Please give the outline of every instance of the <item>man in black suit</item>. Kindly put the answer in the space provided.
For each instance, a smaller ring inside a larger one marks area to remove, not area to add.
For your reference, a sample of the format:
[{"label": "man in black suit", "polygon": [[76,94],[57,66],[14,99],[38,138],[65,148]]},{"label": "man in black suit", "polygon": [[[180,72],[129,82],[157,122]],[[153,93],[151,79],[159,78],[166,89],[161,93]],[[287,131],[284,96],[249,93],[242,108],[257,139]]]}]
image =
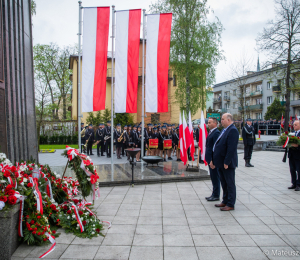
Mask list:
[{"label": "man in black suit", "polygon": [[[291,144],[292,146],[288,151],[289,165],[290,169],[292,186],[288,187],[288,189],[295,189],[295,191],[300,191],[300,176],[299,178],[300,170],[300,148],[298,144]],[[299,120],[295,120],[293,125],[295,132],[295,136],[300,137],[300,122]]]},{"label": "man in black suit", "polygon": [[242,135],[244,146],[244,153],[245,167],[254,167],[250,162],[251,160],[253,148],[256,142],[255,131],[254,127],[251,124],[251,119],[247,119],[246,122],[245,126],[242,129]]},{"label": "man in black suit", "polygon": [[220,208],[221,211],[227,211],[234,210],[234,206],[236,201],[235,171],[238,164],[237,149],[239,138],[239,133],[237,129],[233,124],[233,119],[232,114],[226,113],[222,115],[221,123],[224,128],[215,143],[213,147],[213,152],[212,161],[210,162],[210,166],[212,169],[217,168],[220,176],[221,185],[223,190],[223,198],[222,203],[214,205]]},{"label": "man in black suit", "polygon": [[102,123],[99,124],[99,130],[98,128],[96,133],[97,147],[97,156],[100,157],[100,146],[101,148],[101,156],[104,156],[104,131],[103,127],[104,129],[104,124]]},{"label": "man in black suit", "polygon": [[107,121],[107,125],[104,129],[104,137],[105,149],[107,156],[107,158],[110,158],[111,156],[111,138],[113,138],[112,134],[111,133],[111,121]]},{"label": "man in black suit", "polygon": [[[208,126],[210,130],[206,141],[206,146],[205,159],[208,164],[209,165],[212,160],[212,150],[214,145],[220,134],[220,132],[217,128],[217,119],[215,118],[209,118],[208,122]],[[213,169],[209,166],[210,178],[211,178],[213,189],[212,194],[210,197],[206,197],[207,202],[208,201],[215,201],[219,200],[220,194],[220,179],[217,167]]]},{"label": "man in black suit", "polygon": [[87,130],[85,134],[85,138],[87,143],[87,155],[95,155],[92,152],[92,147],[95,140],[94,132],[93,127],[93,125],[91,124],[89,124],[89,128]]}]

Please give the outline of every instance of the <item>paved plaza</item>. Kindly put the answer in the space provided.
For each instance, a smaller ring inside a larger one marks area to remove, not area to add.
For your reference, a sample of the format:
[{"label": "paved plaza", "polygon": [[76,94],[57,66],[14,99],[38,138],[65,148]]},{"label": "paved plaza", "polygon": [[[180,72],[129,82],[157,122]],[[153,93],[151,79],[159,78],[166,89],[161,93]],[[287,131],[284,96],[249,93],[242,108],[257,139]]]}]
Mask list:
[{"label": "paved plaza", "polygon": [[[56,250],[46,257],[52,259],[119,259],[142,260],[152,259],[179,260],[207,259],[211,260],[222,259],[300,259],[300,257],[293,256],[300,247],[300,192],[286,189],[290,184],[290,177],[288,163],[282,163],[282,152],[254,152],[252,162],[255,168],[245,168],[242,154],[239,155],[239,167],[236,172],[237,196],[236,210],[229,212],[222,212],[214,206],[215,203],[206,201],[205,196],[211,195],[212,186],[210,181],[183,182],[145,185],[108,187],[101,188],[101,198],[96,202],[95,209],[100,219],[113,222],[111,228],[104,230],[105,237],[99,237],[92,239],[82,239],[63,232],[57,240]],[[21,245],[13,255],[12,260],[29,259],[36,259],[51,246],[40,247]]]}]

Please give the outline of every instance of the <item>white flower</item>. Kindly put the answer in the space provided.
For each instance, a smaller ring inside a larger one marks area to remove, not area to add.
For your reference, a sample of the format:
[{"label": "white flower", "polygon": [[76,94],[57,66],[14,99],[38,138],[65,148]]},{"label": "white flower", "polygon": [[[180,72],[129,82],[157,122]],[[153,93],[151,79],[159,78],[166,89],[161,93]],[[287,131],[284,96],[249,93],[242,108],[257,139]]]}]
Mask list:
[{"label": "white flower", "polygon": [[0,201],[0,210],[2,210],[4,208],[5,204],[3,201]]},{"label": "white flower", "polygon": [[79,227],[79,224],[77,224],[77,227]]},{"label": "white flower", "polygon": [[93,236],[95,233],[96,232],[92,232]]},{"label": "white flower", "polygon": [[68,216],[67,219],[70,219],[70,216]]},{"label": "white flower", "polygon": [[6,183],[6,181],[4,180],[0,180],[0,183]]},{"label": "white flower", "polygon": [[91,181],[91,178],[87,178],[88,181]]},{"label": "white flower", "polygon": [[74,214],[73,213],[72,218],[76,218]]},{"label": "white flower", "polygon": [[27,178],[23,178],[23,182],[27,182],[29,180]]},{"label": "white flower", "polygon": [[21,186],[24,186],[24,182],[23,182],[19,184],[23,185]]}]

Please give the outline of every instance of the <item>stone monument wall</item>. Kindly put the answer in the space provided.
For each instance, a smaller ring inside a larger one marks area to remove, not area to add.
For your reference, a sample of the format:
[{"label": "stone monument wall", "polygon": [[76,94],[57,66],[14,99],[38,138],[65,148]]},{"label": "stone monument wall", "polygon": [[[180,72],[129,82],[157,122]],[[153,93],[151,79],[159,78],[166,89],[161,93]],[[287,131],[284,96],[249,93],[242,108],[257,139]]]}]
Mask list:
[{"label": "stone monument wall", "polygon": [[33,66],[32,32],[30,0],[1,0],[0,35],[0,152],[5,152],[8,158],[12,161],[28,160],[32,157],[37,160],[38,158],[38,152],[35,113],[35,100],[34,89]]}]

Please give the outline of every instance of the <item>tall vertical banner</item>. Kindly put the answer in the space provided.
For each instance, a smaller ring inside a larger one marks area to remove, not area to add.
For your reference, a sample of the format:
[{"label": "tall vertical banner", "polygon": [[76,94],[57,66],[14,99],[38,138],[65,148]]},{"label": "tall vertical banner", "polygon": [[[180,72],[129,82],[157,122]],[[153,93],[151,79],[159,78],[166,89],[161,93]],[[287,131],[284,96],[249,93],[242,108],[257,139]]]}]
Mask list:
[{"label": "tall vertical banner", "polygon": [[207,164],[207,163],[205,159],[206,145],[206,140],[208,135],[206,126],[205,121],[205,119],[203,111],[201,111],[201,120],[199,132],[199,150],[200,148],[199,155],[198,155],[199,157],[201,152],[201,158],[204,162],[206,166]]},{"label": "tall vertical banner", "polygon": [[83,24],[83,47],[82,70],[82,112],[89,112],[103,110],[105,109],[106,91],[107,60],[108,41],[109,33],[109,27],[110,7],[97,7],[93,8],[88,8],[84,9]]},{"label": "tall vertical banner", "polygon": [[135,9],[137,10],[116,11],[116,34],[115,67],[115,113],[137,113],[137,104],[138,82],[139,56],[140,35],[141,17],[141,9]]},{"label": "tall vertical banner", "polygon": [[172,17],[172,13],[165,13],[159,14],[147,15],[147,32],[146,55],[146,112],[158,113],[163,112],[168,112],[168,73],[169,67],[170,45],[171,31]]}]

